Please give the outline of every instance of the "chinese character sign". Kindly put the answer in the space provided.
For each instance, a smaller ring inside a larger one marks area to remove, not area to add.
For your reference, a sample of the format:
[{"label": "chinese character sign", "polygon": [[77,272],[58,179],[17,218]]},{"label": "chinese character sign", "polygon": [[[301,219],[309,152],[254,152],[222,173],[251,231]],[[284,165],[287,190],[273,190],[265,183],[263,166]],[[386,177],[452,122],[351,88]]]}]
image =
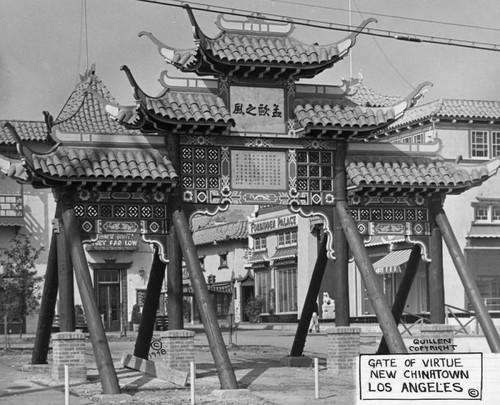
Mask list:
[{"label": "chinese character sign", "polygon": [[231,153],[231,183],[233,189],[262,190],[286,190],[287,179],[286,168],[286,157],[284,152],[272,151],[261,151],[233,150]]},{"label": "chinese character sign", "polygon": [[284,90],[280,88],[272,88],[252,87],[232,86],[230,90],[230,108],[231,115],[236,123],[235,129],[237,132],[264,133],[278,133],[285,134],[286,130],[285,124],[286,120],[284,108]]}]

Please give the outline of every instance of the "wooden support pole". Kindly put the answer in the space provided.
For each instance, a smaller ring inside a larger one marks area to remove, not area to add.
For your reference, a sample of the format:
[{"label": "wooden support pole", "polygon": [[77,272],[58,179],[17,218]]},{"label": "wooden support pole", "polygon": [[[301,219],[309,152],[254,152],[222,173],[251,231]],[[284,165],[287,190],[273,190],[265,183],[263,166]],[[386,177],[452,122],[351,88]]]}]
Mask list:
[{"label": "wooden support pole", "polygon": [[55,233],[53,231],[50,243],[47,265],[44,282],[38,320],[35,338],[34,346],[32,354],[31,364],[47,364],[47,357],[49,346],[57,299],[58,287],[57,254],[57,242]]},{"label": "wooden support pole", "polygon": [[445,301],[444,284],[443,261],[443,240],[440,228],[436,222],[435,215],[442,206],[441,200],[433,199],[431,202],[431,210],[430,225],[431,229],[430,244],[430,251],[431,261],[429,264],[429,270],[428,274],[429,280],[429,290],[430,320],[432,324],[445,324]]},{"label": "wooden support pole", "polygon": [[[392,315],[397,325],[399,325],[409,293],[419,266],[420,260],[421,249],[419,245],[414,245],[407,263],[403,277],[398,287],[397,293],[392,308]],[[389,349],[385,340],[385,337],[382,338],[377,351],[377,354],[389,354]]]},{"label": "wooden support pole", "polygon": [[156,314],[160,299],[165,272],[166,264],[161,261],[156,246],[153,253],[153,258],[146,293],[141,320],[139,327],[134,350],[134,356],[147,360],[148,360],[149,350],[155,326]]},{"label": "wooden support pole", "polygon": [[442,207],[436,213],[435,219],[441,231],[442,235],[463,285],[466,293],[478,319],[491,350],[494,353],[500,353],[500,338],[491,318],[485,306],[478,288],[471,274],[466,261],[446,215]]},{"label": "wooden support pole", "polygon": [[[167,207],[167,221],[168,225],[167,248],[167,253],[169,262],[167,268],[167,290],[168,294],[167,309],[169,318],[168,327],[169,330],[180,330],[184,328],[183,299],[182,270],[182,253],[181,249],[171,215],[181,204],[180,192],[180,188],[175,188],[171,191]],[[179,142],[179,138],[164,134],[165,145],[170,155],[171,160],[178,174],[182,172],[181,161],[179,154],[180,149]]]},{"label": "wooden support pole", "polygon": [[302,356],[309,327],[313,311],[313,306],[317,299],[320,289],[322,279],[325,271],[327,260],[327,254],[326,250],[327,242],[327,236],[325,232],[322,237],[316,261],[311,278],[301,314],[290,354],[291,357],[297,357]]},{"label": "wooden support pole", "polygon": [[197,301],[200,314],[218,374],[222,389],[237,389],[238,387],[236,378],[225,345],[203,274],[189,227],[185,213],[179,208],[172,212],[172,218],[185,261],[188,269],[192,287]]},{"label": "wooden support pole", "polygon": [[76,279],[85,312],[88,327],[92,343],[94,355],[98,369],[104,394],[119,394],[120,390],[107,339],[98,308],[87,261],[85,255],[80,236],[80,231],[73,207],[70,193],[61,195],[62,211],[62,220],[68,241],[68,246],[75,272]]},{"label": "wooden support pole", "polygon": [[[349,253],[349,247],[341,225],[338,213],[334,210],[333,220],[334,234],[335,266],[335,326],[350,326],[349,292],[348,265]],[[341,140],[336,143],[335,162],[335,171],[334,190],[336,201],[347,201],[347,185],[345,165],[345,161],[347,150],[347,141]]]},{"label": "wooden support pole", "polygon": [[64,227],[61,222],[61,204],[58,200],[56,211],[56,224],[58,228],[57,237],[57,262],[59,286],[59,324],[61,332],[71,332],[75,330],[76,322],[74,304],[74,287],[73,268],[69,249]]},{"label": "wooden support pole", "polygon": [[380,285],[376,282],[374,269],[361,237],[358,232],[355,221],[350,215],[346,201],[337,201],[336,206],[337,212],[345,235],[364,283],[366,289],[372,306],[376,314],[380,326],[392,354],[401,353],[408,353],[398,329],[398,327],[392,315]]},{"label": "wooden support pole", "polygon": [[[168,234],[168,247],[167,249],[169,262],[167,272],[167,286],[168,296],[167,307],[169,319],[168,328],[170,330],[179,330],[184,328],[183,307],[183,296],[182,273],[182,253],[174,226],[170,226]],[[171,220],[170,214],[169,219]]]}]

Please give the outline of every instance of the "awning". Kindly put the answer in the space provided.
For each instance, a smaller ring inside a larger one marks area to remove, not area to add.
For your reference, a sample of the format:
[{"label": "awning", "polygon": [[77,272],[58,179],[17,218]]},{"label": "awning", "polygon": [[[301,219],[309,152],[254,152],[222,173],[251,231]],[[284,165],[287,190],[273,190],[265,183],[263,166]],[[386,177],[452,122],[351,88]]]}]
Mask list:
[{"label": "awning", "polygon": [[17,226],[21,227],[26,225],[24,218],[25,217],[0,217],[0,226]]},{"label": "awning", "polygon": [[400,266],[408,261],[411,253],[411,249],[407,249],[403,250],[399,250],[393,251],[389,253],[384,257],[379,260],[373,264],[374,269],[377,274],[386,274],[401,273],[401,269]]},{"label": "awning", "polygon": [[500,238],[500,224],[493,225],[472,225],[468,237],[471,238]]},{"label": "awning", "polygon": [[229,283],[219,284],[208,285],[208,290],[214,292],[224,294],[232,294],[232,285],[229,281]]},{"label": "awning", "polygon": [[271,259],[275,261],[278,260],[291,259],[295,259],[297,255],[297,247],[291,247],[287,248],[280,248],[276,250],[274,255],[269,259]]}]

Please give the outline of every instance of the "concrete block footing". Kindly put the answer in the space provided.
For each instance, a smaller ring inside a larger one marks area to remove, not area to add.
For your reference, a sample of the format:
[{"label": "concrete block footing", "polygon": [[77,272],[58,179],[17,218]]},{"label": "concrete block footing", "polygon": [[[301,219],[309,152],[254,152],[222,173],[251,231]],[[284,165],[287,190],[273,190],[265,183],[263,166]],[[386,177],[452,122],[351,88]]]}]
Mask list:
[{"label": "concrete block footing", "polygon": [[290,367],[299,367],[297,368],[304,367],[311,367],[313,362],[311,357],[305,356],[285,356],[280,359],[280,362],[281,366]]}]

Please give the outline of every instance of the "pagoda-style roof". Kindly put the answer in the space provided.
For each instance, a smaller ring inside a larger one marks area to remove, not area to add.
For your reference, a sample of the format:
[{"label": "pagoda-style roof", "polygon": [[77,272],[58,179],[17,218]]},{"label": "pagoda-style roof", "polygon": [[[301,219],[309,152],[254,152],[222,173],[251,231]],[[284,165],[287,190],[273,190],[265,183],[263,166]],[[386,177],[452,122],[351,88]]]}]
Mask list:
[{"label": "pagoda-style roof", "polygon": [[[117,105],[114,98],[95,72],[94,66],[82,75],[81,79],[71,94],[55,120],[49,113],[45,113],[47,123],[53,135],[57,139],[67,141],[78,141],[83,138],[74,137],[76,134],[109,135],[119,135],[132,137],[141,133],[138,130],[127,128],[117,120],[113,119],[105,108],[107,108],[114,112],[110,106]],[[129,120],[133,117],[127,116]]]},{"label": "pagoda-style roof", "polygon": [[54,179],[64,179],[64,181],[96,181],[107,182],[119,180],[137,182],[157,182],[172,181],[178,177],[170,160],[155,150],[127,149],[99,149],[89,148],[59,147],[54,151],[45,155],[32,155],[33,170],[43,176]]},{"label": "pagoda-style roof", "polygon": [[12,133],[5,125],[8,122],[12,124],[23,141],[36,142],[45,142],[49,140],[47,127],[43,121],[35,121],[13,120],[12,121],[0,120],[0,144],[7,145],[16,145],[16,140]]},{"label": "pagoda-style roof", "polygon": [[293,111],[296,119],[295,130],[303,130],[305,135],[316,136],[334,135],[335,131],[343,137],[357,138],[365,140],[374,132],[386,127],[397,119],[421,98],[427,86],[432,85],[428,81],[417,86],[406,98],[380,96],[364,86],[358,88],[362,93],[357,97],[358,102],[353,101],[358,91],[348,88],[348,92],[341,98],[312,97],[306,98],[302,95],[295,100]]},{"label": "pagoda-style roof", "polygon": [[[293,133],[299,136],[319,136],[367,139],[368,134],[386,127],[400,117],[405,110],[416,104],[430,83],[426,82],[419,85],[406,97],[390,97],[379,94],[354,80],[354,86],[348,84],[344,87],[305,85],[297,86],[299,91],[293,103],[291,118],[287,121]],[[129,128],[138,128],[146,132],[162,130],[182,134],[216,134],[229,135],[232,127],[236,125],[236,117],[232,117],[230,109],[226,104],[223,98],[218,96],[214,87],[183,87],[167,88],[157,97],[148,96],[139,86],[128,68],[123,66],[133,88],[134,95],[137,101],[137,106],[123,106],[115,105],[104,108],[116,119]],[[316,87],[328,88],[332,93],[315,92]],[[163,80],[162,85],[168,85]],[[123,111],[130,112],[124,115]]]},{"label": "pagoda-style roof", "polygon": [[333,65],[347,55],[350,48],[354,45],[359,34],[373,19],[366,20],[350,34],[340,41],[324,45],[304,43],[291,36],[294,26],[292,22],[271,22],[258,15],[242,20],[219,14],[216,24],[221,32],[213,38],[208,37],[201,29],[190,7],[186,6],[193,29],[195,47],[188,49],[178,49],[162,43],[150,32],[141,32],[138,36],[147,36],[156,44],[160,53],[166,61],[184,72],[193,72],[201,76],[232,76],[246,78],[256,78],[269,80],[311,78]]},{"label": "pagoda-style roof", "polygon": [[400,128],[430,121],[439,121],[456,123],[461,121],[467,123],[471,121],[476,122],[500,123],[500,101],[465,100],[463,99],[440,99],[408,109],[398,120],[388,126],[384,132],[389,132],[394,131]]},{"label": "pagoda-style roof", "polygon": [[122,66],[132,86],[137,103],[137,106],[123,106],[101,99],[104,109],[115,119],[129,128],[140,129],[145,132],[171,131],[171,132],[192,134],[223,133],[227,134],[235,122],[230,115],[229,110],[222,99],[212,89],[196,90],[191,89],[179,90],[166,89],[160,95],[155,97],[147,94],[140,88],[127,66]]},{"label": "pagoda-style roof", "polygon": [[214,225],[197,229],[193,233],[193,240],[196,246],[217,243],[226,241],[246,239],[248,238],[248,223],[245,219],[240,221]]},{"label": "pagoda-style roof", "polygon": [[438,191],[453,194],[457,194],[481,184],[496,173],[500,166],[500,158],[491,161],[487,164],[481,164],[473,166],[463,165],[448,161],[440,157],[413,156],[400,154],[378,156],[374,151],[372,154],[348,154],[346,164],[348,187],[358,190],[368,191],[375,190],[385,190],[389,189],[431,192]]},{"label": "pagoda-style roof", "polygon": [[177,183],[178,176],[164,147],[163,137],[142,134],[139,130],[129,130],[112,118],[105,109],[111,105],[116,105],[114,99],[92,68],[83,75],[80,82],[70,96],[55,120],[46,112],[46,126],[51,130],[51,137],[60,142],[44,153],[33,149],[31,140],[23,137],[14,123],[6,123],[6,130],[18,145],[23,165],[14,165],[8,174],[20,181],[30,181],[34,187],[46,187],[60,185],[69,185],[73,183],[147,183],[167,184],[169,187]]},{"label": "pagoda-style roof", "polygon": [[40,154],[30,151],[26,146],[22,147],[24,173],[18,166],[11,169],[9,175],[32,183],[34,187],[43,187],[87,183],[124,183],[128,184],[135,183],[150,183],[176,185],[178,176],[167,154],[154,149],[124,148],[100,148],[67,146],[57,145],[53,150],[45,154]]}]

